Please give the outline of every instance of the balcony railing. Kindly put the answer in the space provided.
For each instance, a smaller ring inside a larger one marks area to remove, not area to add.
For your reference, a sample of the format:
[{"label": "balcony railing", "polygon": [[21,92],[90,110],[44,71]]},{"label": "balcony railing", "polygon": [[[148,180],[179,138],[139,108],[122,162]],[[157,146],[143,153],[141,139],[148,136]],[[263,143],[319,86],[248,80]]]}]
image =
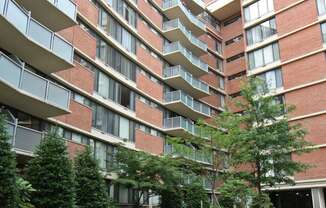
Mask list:
[{"label": "balcony railing", "polygon": [[180,29],[190,42],[200,48],[205,51],[207,51],[207,44],[200,40],[191,33],[191,31],[188,31],[184,25],[183,25],[179,19],[175,19],[163,23],[163,30],[167,30],[178,29],[176,28]]},{"label": "balcony railing", "polygon": [[[73,58],[73,46],[65,40],[41,24],[31,17],[31,13],[27,11],[12,0],[2,0],[0,4],[0,14],[19,30],[19,31],[32,40],[43,47],[51,51],[58,56],[68,62],[72,64]],[[64,7],[64,3],[57,3],[60,7]]]},{"label": "balcony railing", "polygon": [[178,52],[182,53],[184,57],[188,59],[189,63],[190,62],[198,68],[205,72],[208,72],[208,64],[207,64],[191,53],[190,51],[183,47],[181,43],[179,42],[172,42],[174,43],[165,44],[164,46],[163,53],[168,54],[166,53],[171,53]]},{"label": "balcony railing", "polygon": [[210,107],[207,105],[197,101],[193,99],[193,98],[182,91],[180,90],[176,90],[178,91],[173,91],[164,93],[164,100],[166,103],[177,102],[181,102],[189,108],[202,114],[204,114],[208,116],[210,116]]},{"label": "balcony railing", "polygon": [[191,149],[191,147],[186,147],[181,150],[179,150],[172,145],[168,144],[166,144],[164,149],[164,153],[176,156],[180,156],[191,160],[205,163],[210,164],[212,164],[212,153],[210,152],[204,152],[200,150],[196,149]]},{"label": "balcony railing", "polygon": [[183,117],[179,116],[177,117],[169,118],[165,118],[163,122],[165,130],[166,129],[179,129],[179,128],[183,129],[189,133],[193,135],[195,135],[195,127],[194,123],[190,121]]},{"label": "balcony railing", "polygon": [[17,123],[17,121],[13,122],[7,122],[7,131],[10,137],[10,142],[15,150],[26,153],[31,154],[34,152],[41,141],[44,137],[44,132],[37,131],[26,127],[20,126]]},{"label": "balcony railing", "polygon": [[77,8],[76,4],[73,1],[69,0],[47,0],[50,2],[56,7],[72,19],[75,20],[76,20]]},{"label": "balcony railing", "polygon": [[180,65],[176,66],[170,67],[164,69],[164,77],[168,78],[176,76],[180,76],[187,82],[195,88],[200,90],[206,93],[209,93],[209,86],[205,83],[193,77],[192,74],[183,69]]},{"label": "balcony railing", "polygon": [[42,77],[30,71],[25,68],[24,64],[18,64],[11,59],[7,56],[0,52],[0,80],[8,84],[13,87],[21,90],[32,96],[33,96],[43,101],[64,109],[69,109],[70,91]]},{"label": "balcony railing", "polygon": [[183,12],[187,17],[189,21],[190,21],[198,27],[202,29],[203,30],[205,30],[205,24],[202,22],[195,16],[185,7],[181,1],[182,0],[164,0],[163,3],[163,9],[165,10],[174,7],[179,6]]}]

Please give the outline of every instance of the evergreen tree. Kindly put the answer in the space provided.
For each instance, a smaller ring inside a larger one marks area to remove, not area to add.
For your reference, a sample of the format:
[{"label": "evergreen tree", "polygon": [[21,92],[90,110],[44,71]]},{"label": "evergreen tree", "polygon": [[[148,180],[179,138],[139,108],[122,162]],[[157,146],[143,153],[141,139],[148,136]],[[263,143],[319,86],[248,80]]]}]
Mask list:
[{"label": "evergreen tree", "polygon": [[99,167],[96,161],[92,155],[91,151],[88,147],[87,149],[76,157],[74,165],[76,177],[76,205],[81,208],[108,208],[110,203],[108,193],[105,186],[105,183],[101,175]]},{"label": "evergreen tree", "polygon": [[74,207],[74,176],[71,162],[69,159],[66,147],[64,140],[54,133],[49,133],[42,141],[35,153],[36,156],[28,162],[27,173],[27,178],[30,182],[36,191],[32,193],[32,202],[36,207],[57,208],[70,208]]},{"label": "evergreen tree", "polygon": [[16,208],[17,202],[18,192],[16,186],[16,165],[15,156],[11,149],[10,138],[7,132],[4,116],[0,114],[0,206],[7,208]]}]

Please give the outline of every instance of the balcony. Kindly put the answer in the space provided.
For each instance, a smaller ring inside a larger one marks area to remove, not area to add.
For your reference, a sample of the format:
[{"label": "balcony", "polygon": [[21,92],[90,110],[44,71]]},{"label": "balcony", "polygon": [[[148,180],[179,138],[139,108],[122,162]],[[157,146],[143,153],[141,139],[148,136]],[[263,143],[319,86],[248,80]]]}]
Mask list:
[{"label": "balcony", "polygon": [[241,12],[241,0],[218,0],[208,6],[207,9],[211,12],[213,16],[219,20],[223,20],[239,12]]},{"label": "balcony", "polygon": [[17,124],[17,120],[13,121],[15,122],[11,122],[7,121],[7,131],[11,139],[10,142],[11,143],[13,148],[18,154],[23,155],[32,156],[33,153],[44,137],[44,132],[36,131],[36,130],[21,126]]},{"label": "balcony", "polygon": [[1,90],[0,102],[36,116],[44,118],[56,116],[69,113],[70,91],[28,70],[25,68],[24,63],[18,64],[2,53],[0,53],[0,92]]},{"label": "balcony", "polygon": [[177,66],[169,67],[164,69],[164,79],[166,83],[167,83],[174,88],[183,90],[184,91],[189,94],[198,99],[207,96],[209,96],[209,86],[205,83],[195,78],[188,72],[179,65]]},{"label": "balcony", "polygon": [[[23,158],[25,156],[30,157],[32,156],[43,139],[45,138],[46,132],[43,132],[39,131],[23,126],[19,125],[17,119],[13,119],[12,123],[11,121],[6,121],[6,126],[8,135],[10,136],[10,142],[12,146],[12,147],[17,154],[18,156],[18,160]],[[66,145],[69,156],[71,158],[75,157],[77,153],[84,150],[86,146],[83,144],[79,143],[69,140],[64,140]]]},{"label": "balcony", "polygon": [[164,46],[163,51],[164,58],[172,64],[175,65],[181,65],[186,69],[192,74],[197,77],[204,75],[208,73],[208,66],[205,62],[201,61],[198,57],[194,55],[188,50],[182,46],[180,42],[172,42],[174,43],[167,44]]},{"label": "balcony", "polygon": [[[206,28],[205,23],[202,22],[187,9],[180,0],[164,0],[163,5],[163,13],[170,19],[175,19],[179,18],[185,27],[192,31],[192,32],[195,36],[199,36],[205,33],[206,32]],[[192,1],[194,0],[189,0]]]},{"label": "balcony", "polygon": [[207,105],[197,101],[193,99],[193,98],[182,91],[180,90],[176,90],[178,91],[165,92],[164,95],[164,106],[172,111],[177,112],[184,116],[193,120],[197,120],[200,118],[206,118],[210,117],[210,107]]},{"label": "balcony", "polygon": [[188,9],[189,8],[193,14],[197,15],[203,12],[204,12],[205,8],[205,2],[202,0],[185,0],[183,1],[186,5]]},{"label": "balcony", "polygon": [[59,31],[66,28],[73,26],[78,23],[76,23],[77,6],[73,1],[69,0],[15,0],[22,6],[33,13],[33,17],[54,31]]},{"label": "balcony", "polygon": [[189,31],[184,26],[179,19],[175,19],[163,23],[163,32],[166,38],[167,37],[170,41],[175,42],[180,41],[181,44],[190,50],[196,55],[199,56],[207,52],[207,44],[203,42],[197,38]]},{"label": "balcony", "polygon": [[[212,154],[212,152],[209,152],[201,151],[190,146],[185,146],[185,148],[181,151],[176,148],[172,145],[168,144],[166,144],[164,149],[164,153],[178,157],[183,157],[187,159],[199,162],[208,164],[208,165],[212,164],[213,159]],[[174,117],[177,118],[179,117]]]},{"label": "balcony", "polygon": [[12,0],[0,1],[0,27],[1,31],[0,36],[0,47],[5,49],[18,56],[31,65],[32,65],[40,70],[44,73],[48,74],[73,67],[73,52],[74,50],[72,45],[50,30],[39,23],[31,17],[31,13],[25,10]]},{"label": "balcony", "polygon": [[163,125],[166,133],[172,136],[179,137],[191,137],[195,135],[195,126],[193,122],[186,119],[186,118],[179,116],[177,117],[169,118],[165,118],[163,121]]}]

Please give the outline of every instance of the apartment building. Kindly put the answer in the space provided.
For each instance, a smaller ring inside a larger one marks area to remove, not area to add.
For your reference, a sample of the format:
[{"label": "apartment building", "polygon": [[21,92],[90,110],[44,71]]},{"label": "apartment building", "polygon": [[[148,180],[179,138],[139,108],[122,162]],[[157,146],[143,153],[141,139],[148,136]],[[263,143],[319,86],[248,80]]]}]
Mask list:
[{"label": "apartment building", "polygon": [[[112,158],[116,151],[116,146],[122,144],[127,147],[159,155],[176,151],[164,141],[167,135],[189,137],[202,134],[193,124],[199,119],[203,119],[208,123],[227,105],[234,111],[239,111],[227,97],[240,98],[240,82],[248,76],[258,76],[264,79],[279,102],[296,105],[297,109],[291,115],[290,122],[301,122],[310,133],[306,138],[320,148],[310,154],[299,156],[293,155],[293,160],[299,160],[316,165],[307,171],[294,176],[296,186],[281,186],[276,190],[270,190],[273,201],[277,207],[325,207],[323,187],[326,187],[326,159],[322,158],[325,153],[326,119],[326,94],[322,91],[326,86],[326,69],[324,41],[326,41],[326,0],[100,0],[45,0],[41,1],[19,0],[0,0],[0,111],[8,115],[8,131],[12,136],[12,144],[17,153],[19,166],[24,167],[25,160],[33,156],[33,151],[46,132],[56,127],[66,140],[70,155],[90,145],[104,172],[109,172],[112,167]],[[124,207],[131,205],[134,192],[124,187],[110,184],[111,174],[107,174],[109,195]],[[194,149],[193,154],[186,156],[209,166],[213,162],[200,152]],[[159,203],[158,197],[144,198],[151,207]],[[208,190],[210,185],[203,180]]]},{"label": "apartment building", "polygon": [[[274,189],[268,189],[275,207],[294,207],[298,208],[325,207],[325,156],[325,140],[326,130],[324,126],[326,105],[324,92],[326,71],[325,52],[325,28],[326,0],[261,0],[225,1],[221,0],[212,3],[207,6],[212,15],[221,21],[221,30],[223,41],[223,53],[225,60],[226,91],[229,96],[240,100],[239,88],[241,80],[251,76],[258,76],[265,80],[270,90],[279,102],[296,106],[295,111],[290,116],[289,123],[300,123],[310,132],[305,138],[319,148],[311,153],[299,156],[294,154],[291,159],[302,161],[314,166],[305,172],[293,176],[296,182],[296,186],[281,185]],[[234,111],[240,111],[232,103],[227,102]]]}]

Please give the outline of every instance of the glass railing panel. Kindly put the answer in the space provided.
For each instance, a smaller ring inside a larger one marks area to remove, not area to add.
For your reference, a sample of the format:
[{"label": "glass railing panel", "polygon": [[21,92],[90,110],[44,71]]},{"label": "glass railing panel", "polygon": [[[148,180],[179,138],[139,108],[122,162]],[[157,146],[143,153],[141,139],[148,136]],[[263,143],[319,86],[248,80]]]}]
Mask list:
[{"label": "glass railing panel", "polygon": [[23,10],[12,1],[10,1],[8,2],[7,11],[7,19],[19,30],[23,33],[25,34],[27,30],[27,28],[29,17]]},{"label": "glass railing panel", "polygon": [[53,50],[57,55],[66,60],[70,62],[72,61],[72,57],[73,51],[72,53],[73,49],[72,46],[65,41],[60,38],[61,37],[55,36],[53,41]]},{"label": "glass railing panel", "polygon": [[11,123],[7,122],[6,125],[6,131],[9,137],[10,137],[9,142],[11,144],[13,143],[13,139],[14,135],[15,125]]},{"label": "glass railing panel", "polygon": [[50,82],[49,84],[48,93],[48,98],[47,96],[48,101],[64,108],[68,108],[69,104],[69,91],[61,87]]},{"label": "glass railing panel", "polygon": [[73,19],[75,19],[76,11],[76,6],[72,1],[68,0],[57,0],[57,8],[64,12],[66,15]]},{"label": "glass railing panel", "polygon": [[43,46],[49,49],[50,49],[51,45],[52,36],[52,32],[34,20],[31,20],[30,23],[28,34],[32,39],[39,43]]},{"label": "glass railing panel", "polygon": [[22,81],[21,86],[22,89],[29,93],[42,99],[45,99],[46,96],[47,80],[44,79],[30,72],[25,70],[23,73]]},{"label": "glass railing panel", "polygon": [[[22,8],[12,0],[9,0],[6,8],[4,8],[5,14],[6,19],[10,22],[20,31],[25,35],[29,37],[34,41],[53,52],[58,56],[64,59],[69,62],[72,62],[73,50],[73,46],[58,36],[52,31],[47,28],[30,17],[29,13]],[[54,38],[51,37],[54,36]],[[3,4],[2,5],[3,8]]]},{"label": "glass railing panel", "polygon": [[37,131],[19,126],[17,126],[15,137],[14,144],[13,144],[15,148],[30,152],[34,152],[40,143],[42,139],[42,133]]},{"label": "glass railing panel", "polygon": [[4,10],[5,2],[6,1],[2,0],[0,2],[0,14],[4,14]]},{"label": "glass railing panel", "polygon": [[0,64],[1,68],[0,72],[0,76],[4,81],[8,82],[12,85],[16,87],[20,86],[19,85],[22,68],[11,61],[2,55],[0,55]]}]

